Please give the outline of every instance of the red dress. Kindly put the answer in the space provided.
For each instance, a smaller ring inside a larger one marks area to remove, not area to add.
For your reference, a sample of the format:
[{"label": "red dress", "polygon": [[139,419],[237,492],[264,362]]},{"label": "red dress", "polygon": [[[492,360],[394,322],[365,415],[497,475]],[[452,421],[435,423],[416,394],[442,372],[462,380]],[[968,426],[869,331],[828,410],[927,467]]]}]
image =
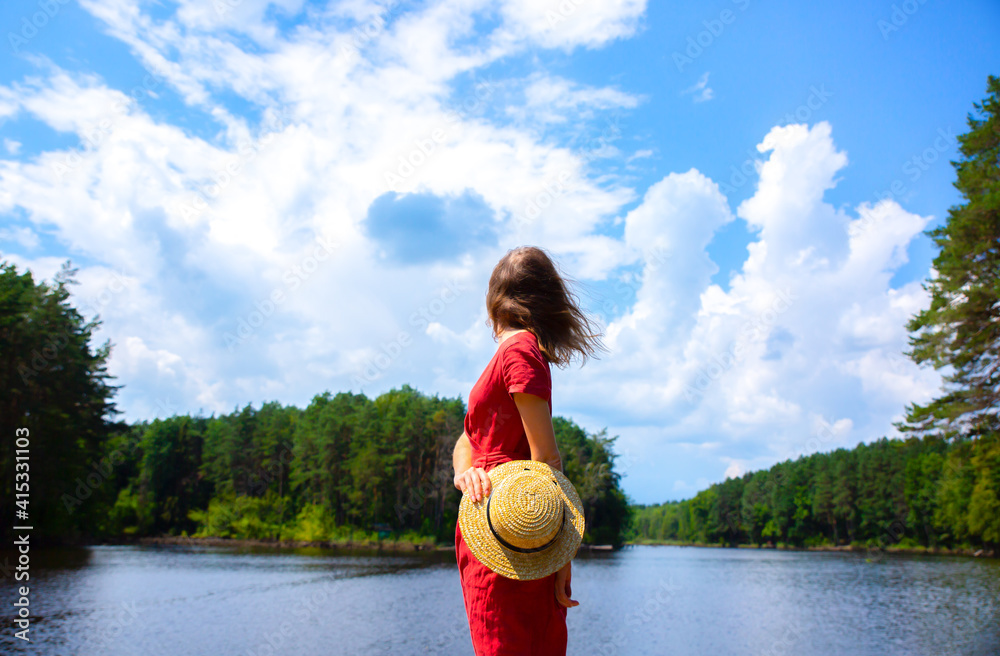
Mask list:
[{"label": "red dress", "polygon": [[[534,581],[521,581],[507,578],[490,570],[478,561],[464,542],[460,528],[456,526],[456,556],[473,645],[477,656],[565,656],[567,646],[566,609],[557,602],[555,595],[555,573]],[[464,426],[473,448],[473,466],[488,470],[510,460],[531,459],[530,448],[512,392],[530,393],[546,399],[551,413],[551,372],[533,333],[524,330],[503,341],[471,391]]]}]

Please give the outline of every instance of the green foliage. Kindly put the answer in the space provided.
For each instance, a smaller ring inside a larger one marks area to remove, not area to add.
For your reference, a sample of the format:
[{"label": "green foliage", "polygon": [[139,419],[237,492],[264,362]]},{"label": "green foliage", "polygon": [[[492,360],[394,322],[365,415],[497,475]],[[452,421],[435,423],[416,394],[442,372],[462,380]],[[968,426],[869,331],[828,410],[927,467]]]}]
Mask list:
[{"label": "green foliage", "polygon": [[120,490],[117,498],[110,512],[110,522],[103,534],[110,535],[116,535],[133,536],[149,533],[154,521],[151,511],[154,506],[142,502],[129,486]]},{"label": "green foliage", "polygon": [[687,500],[635,508],[635,537],[639,541],[721,544],[762,544],[769,542],[798,546],[864,544],[877,546],[966,547],[1000,547],[1000,442],[994,434],[979,439],[948,443],[937,439],[880,440],[848,450],[843,449],[777,464],[769,470],[750,473],[709,487]]},{"label": "green foliage", "polygon": [[201,463],[206,420],[181,416],[152,422],[146,426],[140,441],[142,456],[135,483],[141,503],[157,509],[147,530],[158,532],[192,531],[197,527],[187,519],[189,511],[202,506],[208,499],[211,489],[199,472]]},{"label": "green foliage", "polygon": [[110,385],[106,365],[111,347],[109,342],[93,350],[89,342],[100,321],[86,321],[70,303],[69,285],[74,284],[75,270],[65,264],[53,283],[36,282],[30,272],[18,273],[15,265],[0,261],[0,389],[4,390],[0,406],[0,430],[5,446],[0,452],[0,509],[0,523],[6,543],[11,525],[27,523],[15,520],[15,466],[14,437],[26,433],[30,443],[30,502],[27,506],[28,523],[35,527],[33,540],[75,540],[91,532],[90,527],[105,521],[102,511],[114,500],[113,493],[102,486],[114,467],[108,463],[100,464],[106,442],[125,427],[110,421],[117,412],[112,401],[116,388]]},{"label": "green foliage", "polygon": [[958,137],[962,160],[953,163],[957,172],[956,188],[961,192],[965,202],[950,209],[947,223],[927,232],[941,249],[932,263],[937,274],[923,286],[931,293],[931,305],[908,321],[907,328],[911,331],[909,355],[919,364],[929,363],[938,369],[946,368],[944,395],[925,405],[909,405],[906,421],[898,425],[900,429],[925,434],[977,436],[1000,429],[1000,261],[1000,78],[990,75],[988,81],[988,97],[980,104],[973,104],[981,118],[968,115],[969,132]]},{"label": "green foliage", "polygon": [[297,516],[291,537],[295,540],[315,542],[329,541],[335,534],[336,524],[333,515],[323,504],[307,504],[301,509]]},{"label": "green foliage", "polygon": [[[460,497],[452,482],[451,455],[466,412],[462,400],[427,396],[406,385],[373,399],[349,392],[319,394],[304,410],[274,402],[214,417],[178,416],[128,426],[110,421],[116,413],[106,370],[110,343],[92,351],[90,341],[98,321],[86,323],[68,301],[74,271],[66,265],[53,285],[38,283],[9,264],[0,263],[0,383],[5,392],[0,409],[0,435],[13,436],[17,427],[30,429],[32,456],[31,519],[39,537],[54,539],[132,535],[184,534],[319,541],[376,539],[385,534],[452,542]],[[934,261],[936,277],[926,283],[932,303],[908,322],[912,359],[948,371],[942,396],[925,405],[911,404],[899,428],[915,435],[906,441],[881,439],[850,449],[804,457],[716,484],[689,500],[630,508],[615,470],[614,441],[605,430],[591,435],[565,417],[552,418],[565,471],[584,501],[588,543],[620,545],[627,539],[727,544],[900,544],[926,546],[1000,546],[1000,103],[1000,79],[990,76],[986,101],[975,106],[981,118],[969,117],[970,132],[959,137],[962,159],[955,163],[964,204],[950,209],[947,224],[928,232],[941,249]],[[4,499],[14,499],[14,450],[0,451],[0,489]],[[0,504],[0,522],[6,532],[14,523],[13,504]]]},{"label": "green foliage", "polygon": [[614,470],[615,454],[611,451],[617,437],[608,437],[606,429],[591,435],[570,420],[557,416],[552,419],[557,444],[562,458],[564,472],[577,489],[583,503],[586,528],[584,542],[590,544],[610,544],[618,548],[624,543],[625,535],[632,518],[632,512],[627,499],[620,487],[620,474]]},{"label": "green foliage", "polygon": [[980,441],[974,450],[971,459],[971,465],[975,475],[975,481],[969,502],[967,524],[971,535],[981,536],[984,543],[1000,544],[1000,443],[994,435]]},{"label": "green foliage", "polygon": [[285,522],[286,511],[291,504],[291,499],[268,492],[262,497],[254,497],[243,495],[214,498],[210,501],[206,510],[192,510],[188,512],[189,518],[201,527],[194,535],[198,537],[220,537],[246,539],[281,539],[289,537]]}]

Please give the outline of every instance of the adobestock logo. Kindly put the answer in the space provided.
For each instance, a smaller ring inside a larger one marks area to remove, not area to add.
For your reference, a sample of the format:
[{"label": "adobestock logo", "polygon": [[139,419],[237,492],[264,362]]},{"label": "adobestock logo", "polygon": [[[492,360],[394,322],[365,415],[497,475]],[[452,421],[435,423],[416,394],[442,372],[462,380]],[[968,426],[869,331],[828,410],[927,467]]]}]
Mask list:
[{"label": "adobestock logo", "polygon": [[[687,37],[686,48],[682,51],[673,51],[672,59],[679,72],[683,72],[685,66],[691,64],[704,53],[706,49],[710,48],[724,32],[727,26],[732,24],[736,21],[737,15],[732,9],[723,9],[716,18],[702,21],[702,25],[705,29]],[[732,0],[740,11],[745,11],[750,4],[750,0]]]},{"label": "adobestock logo", "polygon": [[[852,226],[852,237],[868,229],[886,217],[890,207],[887,201],[896,201],[909,197],[913,190],[901,177],[893,180],[887,188],[876,193],[874,206],[867,203],[862,204],[859,213],[860,217]],[[957,140],[952,130],[948,129],[938,129],[936,138],[932,144],[906,161],[900,169],[913,184],[920,179],[943,154],[957,145]]]},{"label": "adobestock logo", "polygon": [[464,96],[456,108],[448,110],[445,115],[446,124],[437,126],[424,136],[413,140],[412,145],[407,151],[397,156],[395,168],[384,172],[383,177],[388,190],[400,192],[406,181],[435,154],[440,151],[449,137],[449,133],[465,118],[478,112],[493,97],[497,84],[490,79],[476,81],[471,91]]},{"label": "adobestock logo", "polygon": [[316,239],[317,244],[309,255],[305,256],[302,260],[285,271],[282,277],[282,285],[276,286],[266,296],[254,302],[254,309],[238,319],[235,332],[225,332],[223,338],[229,352],[233,352],[256,332],[277,310],[287,299],[290,292],[296,290],[313,274],[318,270],[321,263],[327,261],[340,244],[318,235]]},{"label": "adobestock logo", "polygon": [[789,287],[782,291],[778,291],[770,306],[754,318],[745,322],[740,328],[737,336],[727,349],[717,353],[712,357],[710,362],[698,371],[692,384],[686,384],[683,394],[689,403],[693,403],[704,395],[709,386],[746,357],[749,346],[768,334],[779,317],[791,308],[797,297]]},{"label": "adobestock logo", "polygon": [[[352,376],[352,385],[361,388],[365,384],[379,379],[400,354],[414,342],[410,331],[402,330],[391,340],[380,344],[378,353],[370,358],[356,375]],[[446,308],[456,301],[469,288],[457,279],[453,279],[440,289],[430,301],[411,313],[409,320],[410,325],[425,331],[445,312]]]}]

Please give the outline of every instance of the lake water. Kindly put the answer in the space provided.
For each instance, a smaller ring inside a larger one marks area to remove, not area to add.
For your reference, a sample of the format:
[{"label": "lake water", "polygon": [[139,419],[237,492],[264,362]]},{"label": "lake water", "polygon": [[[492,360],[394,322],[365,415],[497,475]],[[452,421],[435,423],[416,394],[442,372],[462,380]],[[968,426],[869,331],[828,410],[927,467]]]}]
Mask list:
[{"label": "lake water", "polygon": [[[32,552],[32,644],[12,638],[14,581],[2,579],[0,652],[46,655],[211,656],[472,654],[454,557],[451,552],[386,555],[313,550],[291,551],[173,546],[161,547],[107,546],[80,550]],[[612,553],[582,554],[574,561],[573,596],[582,604],[568,611],[569,655],[728,655],[955,654],[983,656],[1000,654],[1000,562],[983,559],[881,555],[867,560],[865,554],[790,552],[645,546]]]}]

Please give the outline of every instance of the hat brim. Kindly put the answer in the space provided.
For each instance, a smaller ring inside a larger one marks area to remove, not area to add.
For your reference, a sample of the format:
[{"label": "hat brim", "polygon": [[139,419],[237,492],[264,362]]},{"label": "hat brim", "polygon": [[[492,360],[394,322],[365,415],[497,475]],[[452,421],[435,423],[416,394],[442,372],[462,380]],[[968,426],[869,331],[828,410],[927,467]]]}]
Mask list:
[{"label": "hat brim", "polygon": [[487,498],[474,503],[468,493],[464,494],[460,503],[458,520],[463,539],[475,557],[490,570],[508,578],[520,580],[535,580],[556,572],[574,557],[581,543],[585,528],[583,504],[573,485],[564,474],[546,463],[530,460],[514,460],[499,465],[487,472],[491,482],[491,492],[506,478],[520,471],[529,470],[553,479],[557,484],[565,504],[564,524],[554,543],[543,551],[524,554],[502,546],[489,528],[487,518]]}]

